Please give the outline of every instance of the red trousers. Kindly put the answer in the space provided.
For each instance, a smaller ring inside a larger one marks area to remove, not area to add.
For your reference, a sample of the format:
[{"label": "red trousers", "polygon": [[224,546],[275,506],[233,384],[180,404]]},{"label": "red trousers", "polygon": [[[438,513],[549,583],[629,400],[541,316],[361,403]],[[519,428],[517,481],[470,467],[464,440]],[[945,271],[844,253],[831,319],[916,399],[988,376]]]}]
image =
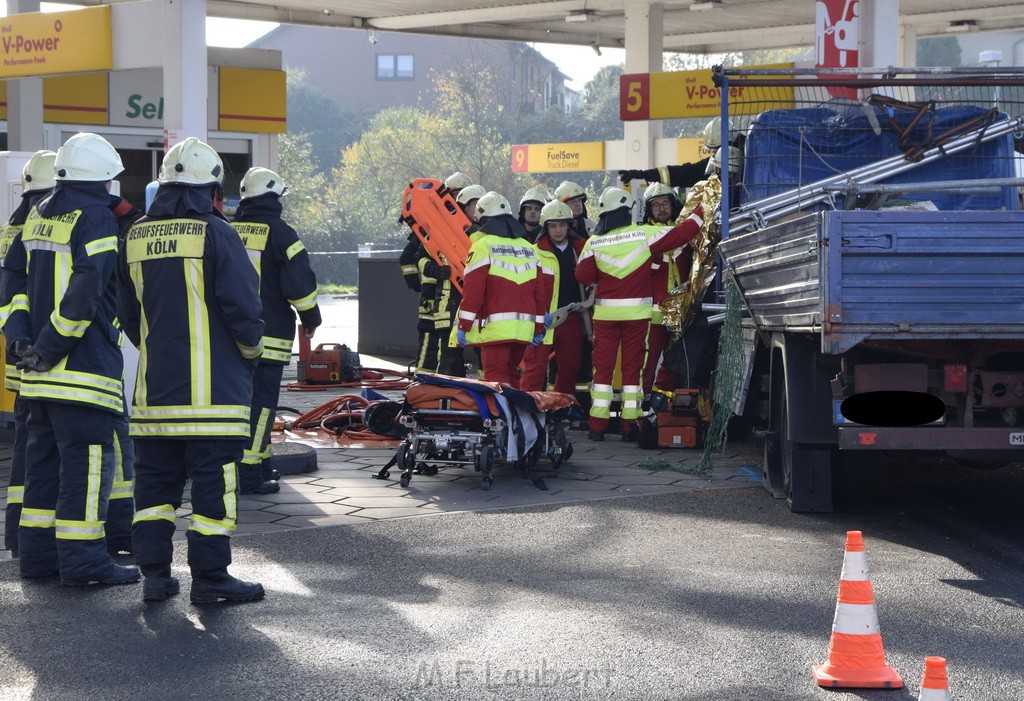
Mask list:
[{"label": "red trousers", "polygon": [[518,368],[527,345],[517,341],[487,344],[480,347],[483,376],[484,381],[504,383],[518,389],[520,380]]},{"label": "red trousers", "polygon": [[[652,385],[664,390],[674,390],[680,379],[679,374],[671,370],[663,362],[659,371],[658,364],[665,352],[671,344],[671,336],[667,327],[662,324],[651,323],[648,338],[648,353],[643,372],[643,391],[645,395],[651,393]],[[656,369],[658,374],[655,379]]]},{"label": "red trousers", "polygon": [[646,353],[649,319],[624,321],[594,320],[592,403],[589,424],[590,430],[603,431],[608,429],[612,391],[612,383],[617,357],[621,350],[622,400],[622,410],[621,415],[623,419],[634,419],[640,417],[640,404],[642,397],[640,382]]},{"label": "red trousers", "polygon": [[554,345],[543,345],[526,349],[524,356],[524,371],[519,388],[525,391],[541,391],[546,389],[547,371],[551,353],[554,352],[557,363],[557,372],[553,388],[557,392],[574,394],[581,363],[584,335],[583,323],[579,314],[571,313],[563,323],[554,329]]}]

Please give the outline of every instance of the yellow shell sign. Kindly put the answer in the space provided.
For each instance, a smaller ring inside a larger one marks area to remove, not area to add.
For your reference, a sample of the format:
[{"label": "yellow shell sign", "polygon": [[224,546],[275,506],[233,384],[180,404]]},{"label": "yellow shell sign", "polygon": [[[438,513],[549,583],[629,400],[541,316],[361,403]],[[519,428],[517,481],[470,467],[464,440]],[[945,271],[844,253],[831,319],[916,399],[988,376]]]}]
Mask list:
[{"label": "yellow shell sign", "polygon": [[65,12],[16,14],[0,18],[0,78],[10,78],[96,71],[106,71],[112,69],[112,47],[109,5]]},{"label": "yellow shell sign", "polygon": [[512,147],[512,171],[517,173],[528,172],[552,172],[595,171],[604,169],[604,142],[582,142],[573,143],[518,145]]}]

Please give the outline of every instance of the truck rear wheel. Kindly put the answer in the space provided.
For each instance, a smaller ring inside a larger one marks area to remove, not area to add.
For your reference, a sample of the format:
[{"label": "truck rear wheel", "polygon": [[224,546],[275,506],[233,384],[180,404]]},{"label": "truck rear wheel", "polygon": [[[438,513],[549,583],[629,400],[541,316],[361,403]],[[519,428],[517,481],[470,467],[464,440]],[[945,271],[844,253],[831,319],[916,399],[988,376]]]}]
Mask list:
[{"label": "truck rear wheel", "polygon": [[831,476],[833,451],[829,448],[805,447],[793,442],[787,437],[789,433],[789,414],[785,395],[783,395],[779,449],[784,491],[791,512],[832,512],[832,481]]}]

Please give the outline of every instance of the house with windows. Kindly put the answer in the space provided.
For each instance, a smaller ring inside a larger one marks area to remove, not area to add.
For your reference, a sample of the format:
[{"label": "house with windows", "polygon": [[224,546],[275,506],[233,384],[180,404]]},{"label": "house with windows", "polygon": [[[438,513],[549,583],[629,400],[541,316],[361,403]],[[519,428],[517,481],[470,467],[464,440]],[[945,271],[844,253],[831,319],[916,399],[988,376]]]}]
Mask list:
[{"label": "house with windows", "polygon": [[506,106],[528,113],[554,109],[568,111],[579,94],[565,85],[567,78],[554,63],[525,43],[364,30],[293,25],[281,25],[251,44],[251,48],[280,50],[284,69],[303,69],[308,81],[347,110],[375,112],[387,107],[422,104],[429,106],[433,99],[433,83],[436,76],[456,69],[489,64],[498,80],[498,93],[505,95]]}]

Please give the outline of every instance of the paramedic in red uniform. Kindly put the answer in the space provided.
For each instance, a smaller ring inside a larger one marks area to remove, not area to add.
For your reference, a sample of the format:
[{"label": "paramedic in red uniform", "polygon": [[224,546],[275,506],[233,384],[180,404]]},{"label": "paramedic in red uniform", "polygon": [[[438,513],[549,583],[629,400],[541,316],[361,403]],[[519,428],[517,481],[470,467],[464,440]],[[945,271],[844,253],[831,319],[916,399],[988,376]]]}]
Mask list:
[{"label": "paramedic in red uniform", "polygon": [[597,203],[599,221],[593,235],[585,244],[576,269],[576,278],[584,285],[596,285],[594,309],[594,334],[592,400],[589,423],[591,440],[603,440],[610,421],[610,408],[613,396],[612,378],[620,348],[621,352],[623,440],[635,440],[635,432],[631,427],[632,420],[639,417],[642,394],[640,383],[646,352],[646,342],[652,310],[651,283],[651,258],[684,245],[697,235],[703,223],[703,213],[700,206],[682,223],[674,227],[633,224],[631,215],[634,197],[622,189],[611,187],[603,192]]},{"label": "paramedic in red uniform", "polygon": [[518,366],[528,345],[539,345],[544,336],[544,318],[548,310],[550,299],[545,299],[539,277],[539,259],[535,248],[525,237],[525,231],[516,219],[506,198],[495,192],[488,192],[477,202],[477,211],[480,218],[478,232],[483,234],[474,243],[468,255],[463,280],[463,298],[458,315],[457,341],[459,346],[474,345],[481,347],[481,362],[484,380],[503,383],[519,388]]},{"label": "paramedic in red uniform", "polygon": [[[582,314],[589,314],[588,309],[569,314],[563,323],[553,329],[553,345],[547,344],[528,349],[524,357],[523,389],[544,390],[550,352],[554,350],[557,366],[553,390],[573,395],[582,357],[585,332]],[[554,308],[559,309],[583,300],[582,288],[575,276],[576,265],[583,248],[584,240],[569,233],[574,214],[568,205],[558,200],[544,206],[541,215],[542,232],[536,243],[537,248],[553,255],[557,261],[555,297]]]}]

